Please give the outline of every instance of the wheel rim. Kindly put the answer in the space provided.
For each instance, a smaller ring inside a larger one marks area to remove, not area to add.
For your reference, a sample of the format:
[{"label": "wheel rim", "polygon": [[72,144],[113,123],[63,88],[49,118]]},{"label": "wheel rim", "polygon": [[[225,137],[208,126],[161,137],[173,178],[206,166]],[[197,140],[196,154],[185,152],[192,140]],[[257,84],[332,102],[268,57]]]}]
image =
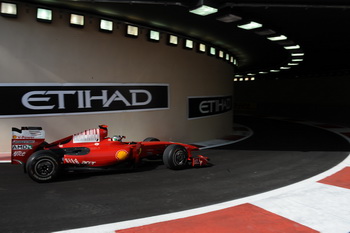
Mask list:
[{"label": "wheel rim", "polygon": [[181,150],[177,150],[175,153],[174,160],[174,164],[180,166],[185,164],[187,160],[187,155],[185,151]]},{"label": "wheel rim", "polygon": [[47,159],[43,159],[36,163],[34,168],[35,174],[36,174],[41,177],[46,177],[50,176],[54,173],[55,165],[52,160]]}]

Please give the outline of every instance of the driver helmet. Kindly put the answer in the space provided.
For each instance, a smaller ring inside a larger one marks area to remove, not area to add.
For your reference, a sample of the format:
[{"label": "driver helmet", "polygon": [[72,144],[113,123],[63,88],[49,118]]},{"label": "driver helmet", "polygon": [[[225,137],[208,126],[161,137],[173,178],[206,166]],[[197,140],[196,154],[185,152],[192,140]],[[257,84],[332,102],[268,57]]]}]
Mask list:
[{"label": "driver helmet", "polygon": [[113,140],[111,141],[121,141],[122,140],[122,136],[118,135],[114,135],[114,137],[113,135],[111,139]]}]

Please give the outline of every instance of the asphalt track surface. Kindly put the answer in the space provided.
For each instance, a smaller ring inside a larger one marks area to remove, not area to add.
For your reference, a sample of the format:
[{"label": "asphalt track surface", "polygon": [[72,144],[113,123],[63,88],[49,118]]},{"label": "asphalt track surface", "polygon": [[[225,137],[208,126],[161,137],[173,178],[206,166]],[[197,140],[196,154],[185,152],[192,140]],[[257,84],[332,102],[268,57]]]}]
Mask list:
[{"label": "asphalt track surface", "polygon": [[0,232],[48,232],[85,227],[169,213],[208,205],[248,196],[279,188],[308,178],[318,174],[336,165],[348,156],[350,149],[349,143],[340,136],[322,129],[290,122],[249,117],[236,117],[235,122],[249,127],[254,131],[254,135],[246,140],[226,146],[200,151],[200,153],[211,158],[213,166],[205,168],[189,169],[178,171],[169,170],[159,161],[148,161],[136,170],[123,169],[117,172],[99,172],[66,174],[58,182],[43,184],[39,184],[32,181],[27,175],[23,174],[21,166],[0,163]]}]

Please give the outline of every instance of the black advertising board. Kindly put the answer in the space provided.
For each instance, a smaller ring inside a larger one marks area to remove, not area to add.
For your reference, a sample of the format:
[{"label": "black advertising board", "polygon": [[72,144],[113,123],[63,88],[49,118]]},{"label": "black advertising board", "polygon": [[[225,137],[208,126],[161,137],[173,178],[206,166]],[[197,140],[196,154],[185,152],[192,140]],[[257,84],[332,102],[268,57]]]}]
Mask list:
[{"label": "black advertising board", "polygon": [[138,111],[142,111],[162,109],[169,109],[168,84],[129,84],[99,83],[68,83],[62,84],[40,83],[8,84],[4,83],[0,85],[0,118],[28,116],[49,115],[78,114],[104,113],[113,112]]},{"label": "black advertising board", "polygon": [[206,117],[224,113],[232,110],[232,96],[210,96],[208,97],[189,97],[188,100],[188,118],[191,119]]}]

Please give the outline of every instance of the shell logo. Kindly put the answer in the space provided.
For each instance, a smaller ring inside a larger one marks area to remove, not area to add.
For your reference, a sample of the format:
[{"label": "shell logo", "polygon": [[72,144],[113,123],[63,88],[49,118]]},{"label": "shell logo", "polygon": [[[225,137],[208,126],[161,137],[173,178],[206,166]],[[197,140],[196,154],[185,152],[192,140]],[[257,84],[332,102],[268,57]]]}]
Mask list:
[{"label": "shell logo", "polygon": [[129,152],[125,150],[118,150],[115,155],[115,156],[118,161],[122,161],[128,158],[128,156]]}]

